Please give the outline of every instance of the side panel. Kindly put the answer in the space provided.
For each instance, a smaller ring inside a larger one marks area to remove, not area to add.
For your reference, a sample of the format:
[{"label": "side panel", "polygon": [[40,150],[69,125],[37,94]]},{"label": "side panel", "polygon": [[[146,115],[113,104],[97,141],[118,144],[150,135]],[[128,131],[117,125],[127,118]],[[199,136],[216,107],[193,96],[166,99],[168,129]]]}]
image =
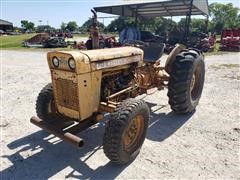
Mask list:
[{"label": "side panel", "polygon": [[79,96],[80,115],[80,119],[83,120],[89,117],[95,112],[98,110],[99,103],[100,99],[101,77],[102,72],[101,71],[97,71],[95,72],[83,74],[78,75],[77,82],[78,80]]},{"label": "side panel", "polygon": [[115,59],[112,59],[103,61],[95,62],[91,64],[92,68],[92,70],[100,70],[112,68],[126,65],[134,63],[140,63],[142,59],[142,56],[141,55],[137,55],[135,56],[127,57]]},{"label": "side panel", "polygon": [[92,73],[92,85],[93,89],[92,90],[93,106],[92,108],[93,112],[99,111],[98,110],[99,105],[100,101],[101,88],[102,72],[102,71],[96,71]]}]

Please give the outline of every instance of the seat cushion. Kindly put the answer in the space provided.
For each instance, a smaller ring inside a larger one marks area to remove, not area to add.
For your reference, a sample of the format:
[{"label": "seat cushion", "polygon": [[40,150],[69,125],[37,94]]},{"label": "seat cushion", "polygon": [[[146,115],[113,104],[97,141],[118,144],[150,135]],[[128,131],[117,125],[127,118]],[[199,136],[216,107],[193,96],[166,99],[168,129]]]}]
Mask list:
[{"label": "seat cushion", "polygon": [[150,43],[149,46],[144,46],[140,48],[144,51],[144,62],[154,63],[158,60],[160,59],[163,54],[165,46],[165,44],[163,43]]}]

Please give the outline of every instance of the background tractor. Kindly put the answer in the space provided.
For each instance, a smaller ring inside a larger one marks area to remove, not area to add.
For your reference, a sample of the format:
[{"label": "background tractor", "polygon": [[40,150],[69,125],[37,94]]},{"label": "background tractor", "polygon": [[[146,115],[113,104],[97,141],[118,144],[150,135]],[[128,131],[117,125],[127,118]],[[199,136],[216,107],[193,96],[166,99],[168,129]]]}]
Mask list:
[{"label": "background tractor", "polygon": [[[47,58],[52,79],[52,83],[45,86],[39,94],[36,104],[36,112],[38,117],[32,117],[30,122],[65,140],[79,147],[83,146],[84,142],[76,134],[104,119],[105,115],[109,114],[108,120],[106,124],[103,140],[103,149],[106,156],[113,162],[119,164],[127,163],[137,156],[145,139],[150,115],[150,111],[147,103],[142,100],[135,99],[136,96],[143,94],[152,89],[162,90],[164,88],[168,88],[169,103],[173,111],[180,114],[192,113],[195,109],[199,102],[203,88],[205,71],[204,58],[202,52],[196,49],[187,48],[183,45],[177,44],[168,57],[164,68],[161,64],[160,58],[163,52],[164,45],[150,42],[146,43],[139,41],[129,41],[128,46],[115,48],[99,49],[99,33],[96,23],[94,22],[91,30],[92,38],[92,46],[94,50],[78,51],[60,51],[48,53]],[[173,3],[180,6],[188,12],[190,6],[192,10],[200,10],[193,4],[194,0],[184,4],[179,1],[169,1],[169,3]],[[139,7],[148,9],[151,7],[156,7],[156,3],[142,3]],[[172,11],[165,9],[166,14]],[[171,7],[168,3],[165,7]],[[95,22],[96,13],[93,20]]]}]

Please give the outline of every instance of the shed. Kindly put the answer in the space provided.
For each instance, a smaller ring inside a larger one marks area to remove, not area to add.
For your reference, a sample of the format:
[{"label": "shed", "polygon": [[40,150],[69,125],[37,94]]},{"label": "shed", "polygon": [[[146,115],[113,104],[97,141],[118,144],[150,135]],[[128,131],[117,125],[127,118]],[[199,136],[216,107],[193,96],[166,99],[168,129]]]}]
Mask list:
[{"label": "shed", "polygon": [[130,3],[119,5],[108,6],[96,7],[93,9],[97,12],[112,14],[127,17],[140,17],[144,18],[162,16],[178,16],[199,15],[203,15],[207,16],[209,15],[208,4],[208,0],[169,0],[167,1],[157,1],[140,3],[136,3],[132,4]]},{"label": "shed", "polygon": [[6,32],[7,31],[12,31],[13,29],[13,23],[9,22],[5,20],[0,19],[0,30],[2,30]]},{"label": "shed", "polygon": [[186,16],[185,27],[184,38],[185,42],[187,42],[188,34],[189,36],[191,17],[193,15],[202,15],[207,17],[208,20],[209,13],[208,4],[208,0],[166,0],[164,1],[156,1],[140,3],[127,3],[120,5],[107,6],[97,7],[94,8],[95,11],[98,12],[117,15],[125,17],[132,17],[146,19],[146,18],[159,17],[165,17],[182,16]]}]

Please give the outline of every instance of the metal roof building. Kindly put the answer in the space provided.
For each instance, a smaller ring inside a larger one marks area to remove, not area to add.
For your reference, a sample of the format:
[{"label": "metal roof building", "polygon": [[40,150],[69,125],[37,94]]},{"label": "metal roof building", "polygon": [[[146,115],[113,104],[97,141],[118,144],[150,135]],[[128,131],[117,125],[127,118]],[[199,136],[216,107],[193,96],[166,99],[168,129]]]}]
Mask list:
[{"label": "metal roof building", "polygon": [[12,31],[13,29],[13,23],[0,19],[0,30],[7,31]]},{"label": "metal roof building", "polygon": [[95,11],[98,12],[117,15],[125,17],[135,17],[136,21],[138,19],[136,18],[145,19],[155,17],[165,17],[182,16],[186,16],[184,34],[184,38],[186,42],[189,34],[190,28],[191,16],[194,15],[202,15],[207,17],[208,20],[209,13],[208,4],[208,0],[168,0],[162,1],[157,1],[148,2],[140,3],[127,3],[120,5],[107,6],[97,7],[94,8]]},{"label": "metal roof building", "polygon": [[130,3],[119,5],[110,6],[96,7],[93,9],[97,12],[112,14],[121,16],[130,17],[140,17],[144,18],[160,16],[188,16],[191,10],[191,15],[204,15],[208,16],[209,15],[208,6],[208,1],[206,0],[169,0],[167,1],[157,1],[140,3],[130,4]]}]

